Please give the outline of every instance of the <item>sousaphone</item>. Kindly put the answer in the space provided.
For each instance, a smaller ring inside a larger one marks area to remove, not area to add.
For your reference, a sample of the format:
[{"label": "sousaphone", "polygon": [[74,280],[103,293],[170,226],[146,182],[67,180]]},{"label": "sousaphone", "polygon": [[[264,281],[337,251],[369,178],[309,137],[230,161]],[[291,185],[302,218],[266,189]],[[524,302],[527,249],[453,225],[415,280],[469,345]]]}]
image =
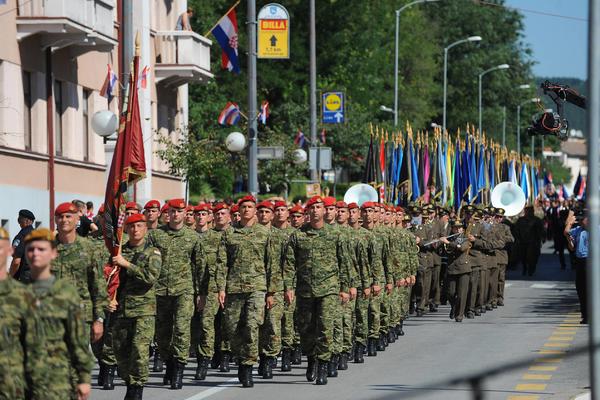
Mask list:
[{"label": "sousaphone", "polygon": [[505,209],[505,216],[514,216],[519,214],[525,206],[526,202],[526,197],[521,187],[514,183],[509,181],[505,181],[495,186],[491,194],[491,203],[493,207]]},{"label": "sousaphone", "polygon": [[352,203],[357,203],[359,207],[366,202],[377,202],[379,197],[377,190],[370,185],[361,183],[353,186],[348,189],[344,196],[344,200],[347,204]]}]

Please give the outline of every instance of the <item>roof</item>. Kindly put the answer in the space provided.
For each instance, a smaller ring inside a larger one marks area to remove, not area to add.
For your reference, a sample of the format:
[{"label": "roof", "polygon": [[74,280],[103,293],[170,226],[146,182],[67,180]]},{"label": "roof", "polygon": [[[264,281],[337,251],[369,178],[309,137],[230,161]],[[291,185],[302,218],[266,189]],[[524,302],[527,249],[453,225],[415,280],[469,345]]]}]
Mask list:
[{"label": "roof", "polygon": [[587,145],[585,141],[581,140],[569,140],[561,143],[561,151],[565,154],[569,156],[576,157],[580,157],[582,158],[587,156]]}]

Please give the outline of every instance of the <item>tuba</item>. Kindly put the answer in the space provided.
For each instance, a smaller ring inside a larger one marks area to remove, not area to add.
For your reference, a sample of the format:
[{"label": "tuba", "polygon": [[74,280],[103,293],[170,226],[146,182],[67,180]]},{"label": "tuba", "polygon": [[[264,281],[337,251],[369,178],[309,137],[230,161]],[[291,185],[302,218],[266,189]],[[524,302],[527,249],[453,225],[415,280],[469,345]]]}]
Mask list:
[{"label": "tuba", "polygon": [[507,181],[508,182],[503,182],[495,186],[491,194],[491,204],[495,207],[504,209],[506,217],[518,215],[523,209],[525,207],[526,201],[525,195],[521,187],[514,183]]},{"label": "tuba", "polygon": [[370,185],[361,183],[362,184],[357,184],[349,188],[346,192],[344,196],[344,202],[348,204],[353,202],[358,204],[359,208],[364,202],[378,202],[379,196],[377,190]]}]

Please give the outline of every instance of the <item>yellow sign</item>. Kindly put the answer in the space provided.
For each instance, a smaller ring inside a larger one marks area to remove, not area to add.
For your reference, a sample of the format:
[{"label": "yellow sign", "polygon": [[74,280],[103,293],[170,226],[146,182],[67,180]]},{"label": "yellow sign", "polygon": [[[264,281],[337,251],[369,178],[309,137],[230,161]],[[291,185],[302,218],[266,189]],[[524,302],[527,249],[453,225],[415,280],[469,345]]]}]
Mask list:
[{"label": "yellow sign", "polygon": [[289,15],[286,9],[282,6],[278,4],[273,3],[264,6],[258,13],[257,51],[257,58],[286,59],[290,58],[289,49],[290,36],[289,31]]},{"label": "yellow sign", "polygon": [[335,93],[331,93],[325,96],[325,106],[328,111],[337,111],[341,109],[342,105],[342,101],[339,95]]},{"label": "yellow sign", "polygon": [[321,187],[319,183],[312,183],[310,184],[306,184],[306,195],[308,198],[321,195]]}]

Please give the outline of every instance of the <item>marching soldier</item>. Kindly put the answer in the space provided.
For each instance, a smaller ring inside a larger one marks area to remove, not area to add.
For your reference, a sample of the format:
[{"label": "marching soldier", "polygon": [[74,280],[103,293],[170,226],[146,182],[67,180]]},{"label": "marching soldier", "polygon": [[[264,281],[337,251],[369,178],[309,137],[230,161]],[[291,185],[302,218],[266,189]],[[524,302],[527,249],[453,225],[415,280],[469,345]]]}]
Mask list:
[{"label": "marching soldier", "polygon": [[146,218],[148,229],[149,230],[157,229],[159,225],[160,209],[160,202],[157,200],[150,200],[145,204],[143,212]]},{"label": "marching soldier", "polygon": [[425,214],[421,208],[417,206],[412,206],[409,210],[411,214],[417,221],[421,217],[421,223],[417,223],[413,229],[413,233],[416,237],[419,248],[419,266],[417,272],[416,284],[417,294],[417,302],[416,313],[417,317],[422,317],[429,299],[429,292],[431,285],[431,275],[433,264],[431,253],[426,245],[428,241],[433,240],[431,225],[425,223],[423,214]]},{"label": "marching soldier", "polygon": [[303,224],[304,226],[305,216],[305,212],[302,206],[298,205],[296,205],[290,209],[290,223],[293,229],[299,229]]},{"label": "marching soldier", "polygon": [[535,272],[540,253],[544,232],[542,220],[534,215],[534,206],[527,206],[524,210],[524,215],[518,219],[515,225],[515,242],[520,259],[523,265],[522,275],[531,277]]},{"label": "marching soldier", "polygon": [[148,378],[148,366],[149,356],[148,349],[154,336],[156,308],[156,299],[154,287],[159,275],[162,261],[160,251],[150,245],[146,238],[146,234],[148,230],[146,217],[142,214],[134,214],[125,220],[125,225],[129,240],[123,247],[120,254],[112,258],[113,264],[119,266],[119,286],[117,292],[117,305],[111,305],[110,311],[115,312],[116,320],[113,327],[113,345],[119,370],[119,375],[125,382],[127,386],[126,400],[141,400],[144,386]]},{"label": "marching soldier", "polygon": [[457,322],[462,322],[466,307],[471,269],[471,262],[472,258],[468,255],[472,244],[464,234],[463,225],[458,219],[452,223],[452,234],[458,234],[458,236],[453,238],[450,242],[445,236],[441,241],[445,244],[446,253],[448,257],[448,266],[447,270],[448,276],[448,297],[451,307],[451,309],[449,317]]},{"label": "marching soldier", "polygon": [[498,235],[503,239],[503,246],[496,250],[496,260],[499,266],[498,281],[497,298],[496,302],[497,306],[504,306],[504,299],[505,277],[508,260],[508,248],[514,241],[510,228],[507,224],[504,223],[504,219],[505,210],[501,208],[495,208],[496,213],[495,218],[497,230],[499,231]]}]

